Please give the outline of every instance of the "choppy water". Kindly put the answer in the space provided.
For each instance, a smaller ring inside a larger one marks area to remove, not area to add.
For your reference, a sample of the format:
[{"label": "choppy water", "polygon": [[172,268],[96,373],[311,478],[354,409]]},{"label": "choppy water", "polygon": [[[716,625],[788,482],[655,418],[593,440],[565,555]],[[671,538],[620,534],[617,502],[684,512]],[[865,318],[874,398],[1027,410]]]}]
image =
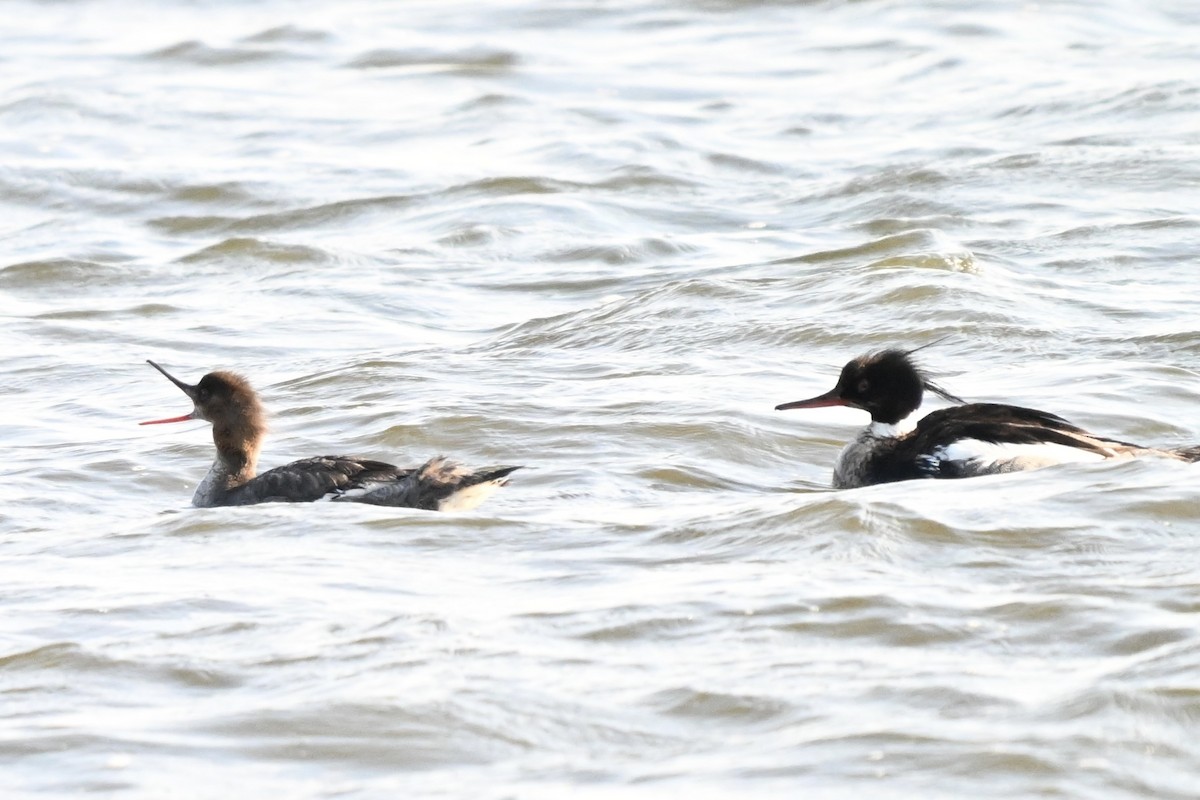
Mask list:
[{"label": "choppy water", "polygon": [[[1113,436],[1164,446],[1200,441],[1200,332],[1196,288],[1200,187],[1200,6],[1178,2],[697,2],[4,3],[0,40],[0,376],[6,468],[0,491],[0,777],[5,797],[944,797],[1195,798],[1200,781],[1200,581],[1197,467],[1147,462],[1082,466],[954,483],[902,484],[834,494],[826,488],[836,451],[863,419],[851,411],[772,412],[773,405],[827,390],[843,361],[870,348],[945,340],[924,361],[959,395],[1040,406]],[[189,380],[218,367],[249,374],[274,414],[263,466],[336,450],[412,464],[436,453],[531,466],[479,512],[454,516],[340,505],[197,510],[186,505],[212,454],[206,426],[138,429],[137,421],[186,411],[186,399],[142,362],[149,357]]]}]

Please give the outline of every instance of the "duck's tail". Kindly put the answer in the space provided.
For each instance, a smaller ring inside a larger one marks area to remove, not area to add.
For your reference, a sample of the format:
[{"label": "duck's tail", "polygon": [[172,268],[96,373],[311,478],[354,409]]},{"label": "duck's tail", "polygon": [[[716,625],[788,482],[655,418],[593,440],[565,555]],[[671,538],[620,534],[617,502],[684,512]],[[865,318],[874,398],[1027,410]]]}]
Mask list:
[{"label": "duck's tail", "polygon": [[1171,450],[1172,453],[1185,460],[1193,462],[1200,462],[1200,445],[1195,445]]},{"label": "duck's tail", "polygon": [[521,467],[508,465],[469,469],[440,456],[432,459],[418,469],[416,475],[423,497],[422,507],[445,511],[463,511],[475,508],[497,489],[508,484],[508,475]]}]

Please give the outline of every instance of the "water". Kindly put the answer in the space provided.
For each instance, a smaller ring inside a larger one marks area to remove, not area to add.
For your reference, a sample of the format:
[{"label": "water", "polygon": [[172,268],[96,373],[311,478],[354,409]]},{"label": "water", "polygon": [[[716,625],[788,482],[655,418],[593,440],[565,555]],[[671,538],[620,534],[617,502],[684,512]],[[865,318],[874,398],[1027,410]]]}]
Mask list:
[{"label": "water", "polygon": [[[0,377],[8,470],[0,488],[0,782],[6,797],[706,797],[1195,797],[1200,780],[1200,578],[1195,467],[1154,462],[1087,465],[962,482],[827,490],[835,452],[863,418],[852,411],[773,412],[773,405],[825,391],[845,360],[873,348],[944,340],[922,356],[951,392],[1041,407],[1113,436],[1165,447],[1200,441],[1200,347],[1195,282],[1200,216],[1195,52],[1200,14],[1193,3],[735,2],[96,3],[6,3],[0,37]],[[195,510],[186,506],[212,455],[207,426],[137,427],[135,422],[185,412],[187,400],[143,362],[150,357],[189,381],[216,367],[247,373],[274,415],[263,466],[335,450],[412,464],[441,451],[469,462],[530,465],[480,511],[456,516],[342,505]]]}]

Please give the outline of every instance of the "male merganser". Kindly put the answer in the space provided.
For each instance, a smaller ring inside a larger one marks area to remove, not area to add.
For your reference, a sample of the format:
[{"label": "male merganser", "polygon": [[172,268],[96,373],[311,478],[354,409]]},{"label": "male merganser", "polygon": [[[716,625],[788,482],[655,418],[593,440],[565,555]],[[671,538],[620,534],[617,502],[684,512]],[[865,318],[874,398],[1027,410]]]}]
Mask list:
[{"label": "male merganser", "polygon": [[468,510],[474,508],[496,489],[508,483],[506,477],[520,466],[494,466],[472,471],[438,455],[417,468],[405,469],[381,462],[346,456],[329,456],[304,459],[256,475],[257,459],[266,430],[265,415],[255,391],[243,377],[226,371],[209,372],[194,386],[178,380],[155,362],[147,361],[186,394],[195,403],[192,412],[182,416],[139,423],[143,425],[202,419],[212,423],[217,458],[192,497],[195,507],[246,505],[270,502],[344,501],[430,510]]},{"label": "male merganser", "polygon": [[[841,451],[834,466],[833,487],[841,489],[920,478],[960,478],[1033,469],[1056,464],[1153,455],[1183,461],[1200,461],[1200,446],[1174,450],[1155,449],[1094,435],[1050,413],[1009,405],[965,402],[930,381],[912,360],[912,351],[891,349],[858,357],[845,365],[833,390],[813,398],[777,405],[776,410],[845,406],[866,410],[871,414],[871,423]],[[931,412],[913,425],[909,416],[920,407],[925,389],[959,405]]]}]

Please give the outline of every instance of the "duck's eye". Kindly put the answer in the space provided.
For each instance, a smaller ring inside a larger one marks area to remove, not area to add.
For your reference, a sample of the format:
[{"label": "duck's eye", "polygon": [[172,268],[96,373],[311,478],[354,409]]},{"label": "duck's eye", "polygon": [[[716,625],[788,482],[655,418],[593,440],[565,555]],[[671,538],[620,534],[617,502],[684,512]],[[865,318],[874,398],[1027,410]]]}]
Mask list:
[{"label": "duck's eye", "polygon": [[211,392],[206,388],[202,388],[198,390],[197,395],[200,400],[205,401],[209,399]]},{"label": "duck's eye", "polygon": [[865,394],[868,390],[870,386],[869,380],[864,378],[860,380],[857,386],[857,390],[859,394]]}]

